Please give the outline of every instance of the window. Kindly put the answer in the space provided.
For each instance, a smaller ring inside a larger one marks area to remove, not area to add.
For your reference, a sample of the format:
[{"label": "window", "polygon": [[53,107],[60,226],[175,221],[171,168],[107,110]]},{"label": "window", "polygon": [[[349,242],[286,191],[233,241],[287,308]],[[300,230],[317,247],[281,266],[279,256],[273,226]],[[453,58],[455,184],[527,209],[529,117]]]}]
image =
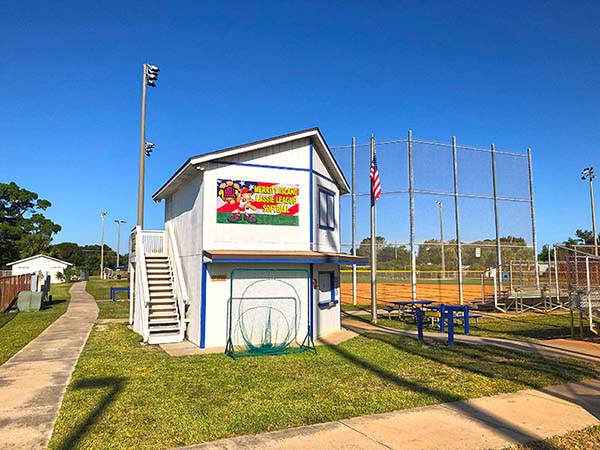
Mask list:
[{"label": "window", "polygon": [[319,188],[319,228],[327,230],[335,230],[335,193],[332,192],[323,188]]}]

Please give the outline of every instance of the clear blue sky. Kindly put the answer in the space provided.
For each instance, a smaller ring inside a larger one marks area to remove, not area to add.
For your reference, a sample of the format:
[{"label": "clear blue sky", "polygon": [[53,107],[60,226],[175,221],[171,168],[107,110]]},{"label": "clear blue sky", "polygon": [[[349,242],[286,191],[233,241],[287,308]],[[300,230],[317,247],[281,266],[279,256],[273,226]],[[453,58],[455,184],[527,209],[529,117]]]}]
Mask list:
[{"label": "clear blue sky", "polygon": [[99,242],[101,209],[108,210],[107,244],[116,246],[116,218],[127,220],[127,228],[135,223],[138,155],[141,65],[146,61],[161,66],[159,87],[149,93],[147,136],[158,147],[147,163],[147,228],[162,228],[163,208],[148,198],[188,156],[318,125],[331,145],[348,143],[353,135],[365,142],[372,131],[379,140],[405,136],[410,127],[418,137],[448,141],[453,134],[463,143],[487,147],[492,141],[499,147],[519,151],[533,147],[539,244],[564,239],[577,228],[591,228],[587,187],[579,178],[579,171],[587,165],[598,165],[600,94],[600,4],[596,2],[299,2],[46,2],[22,1],[2,5],[0,35],[0,79],[1,181],[15,181],[54,203],[47,214],[64,228],[54,241]]}]

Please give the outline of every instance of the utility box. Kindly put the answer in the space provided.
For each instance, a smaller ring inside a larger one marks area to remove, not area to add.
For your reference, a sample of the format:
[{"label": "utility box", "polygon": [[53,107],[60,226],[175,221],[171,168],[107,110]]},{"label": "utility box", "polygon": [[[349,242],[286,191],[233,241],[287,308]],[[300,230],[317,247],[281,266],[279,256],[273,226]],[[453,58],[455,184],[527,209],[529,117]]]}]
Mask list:
[{"label": "utility box", "polygon": [[38,311],[41,309],[42,303],[44,296],[44,292],[21,291],[18,295],[17,303],[17,307],[20,312],[29,312]]}]

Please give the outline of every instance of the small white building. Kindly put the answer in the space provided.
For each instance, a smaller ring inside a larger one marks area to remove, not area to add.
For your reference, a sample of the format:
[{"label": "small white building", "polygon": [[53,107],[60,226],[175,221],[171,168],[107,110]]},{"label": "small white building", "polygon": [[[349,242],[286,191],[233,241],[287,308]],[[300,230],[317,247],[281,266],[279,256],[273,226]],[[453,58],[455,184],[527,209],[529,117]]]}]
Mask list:
[{"label": "small white building", "polygon": [[57,272],[63,272],[65,268],[73,266],[73,264],[50,256],[40,254],[6,264],[11,268],[13,276],[25,274],[37,274],[41,272],[45,277],[50,276],[51,283],[61,283],[57,276]]},{"label": "small white building", "polygon": [[165,231],[135,230],[132,241],[130,268],[133,295],[131,320],[137,332],[149,343],[175,342],[187,339],[202,348],[227,347],[229,351],[263,351],[291,346],[311,346],[314,339],[340,330],[340,264],[368,264],[367,259],[340,253],[340,196],[349,193],[348,183],[319,130],[315,128],[189,158],[153,196],[154,201],[165,201]]}]

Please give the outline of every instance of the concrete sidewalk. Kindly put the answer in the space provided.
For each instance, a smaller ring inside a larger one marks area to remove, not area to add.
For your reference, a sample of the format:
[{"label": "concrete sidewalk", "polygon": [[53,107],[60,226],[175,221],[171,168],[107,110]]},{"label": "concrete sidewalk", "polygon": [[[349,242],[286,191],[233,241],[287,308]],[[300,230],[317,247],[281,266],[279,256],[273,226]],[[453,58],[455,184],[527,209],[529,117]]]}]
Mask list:
[{"label": "concrete sidewalk", "polygon": [[513,444],[542,439],[595,425],[600,424],[600,380],[584,381],[540,389],[430,406],[395,412],[368,416],[256,435],[225,439],[185,448],[190,450],[289,449],[345,449],[462,450],[500,448]]},{"label": "concrete sidewalk", "polygon": [[71,299],[66,312],[36,338],[4,364],[0,368],[0,449],[42,449],[47,447],[64,394],[74,368],[98,313],[96,302],[85,290],[86,282],[78,282],[70,289]]},{"label": "concrete sidewalk", "polygon": [[[490,345],[507,349],[522,351],[548,357],[559,357],[575,359],[596,363],[600,363],[600,344],[581,341],[572,341],[563,339],[522,341],[499,338],[466,335],[457,333],[454,337],[455,343],[463,343],[485,345]],[[373,325],[366,321],[354,318],[347,314],[342,321],[342,327],[360,334],[365,333],[387,334],[417,338],[417,330],[399,330],[393,328]],[[447,341],[446,333],[424,331],[425,338]]]}]

